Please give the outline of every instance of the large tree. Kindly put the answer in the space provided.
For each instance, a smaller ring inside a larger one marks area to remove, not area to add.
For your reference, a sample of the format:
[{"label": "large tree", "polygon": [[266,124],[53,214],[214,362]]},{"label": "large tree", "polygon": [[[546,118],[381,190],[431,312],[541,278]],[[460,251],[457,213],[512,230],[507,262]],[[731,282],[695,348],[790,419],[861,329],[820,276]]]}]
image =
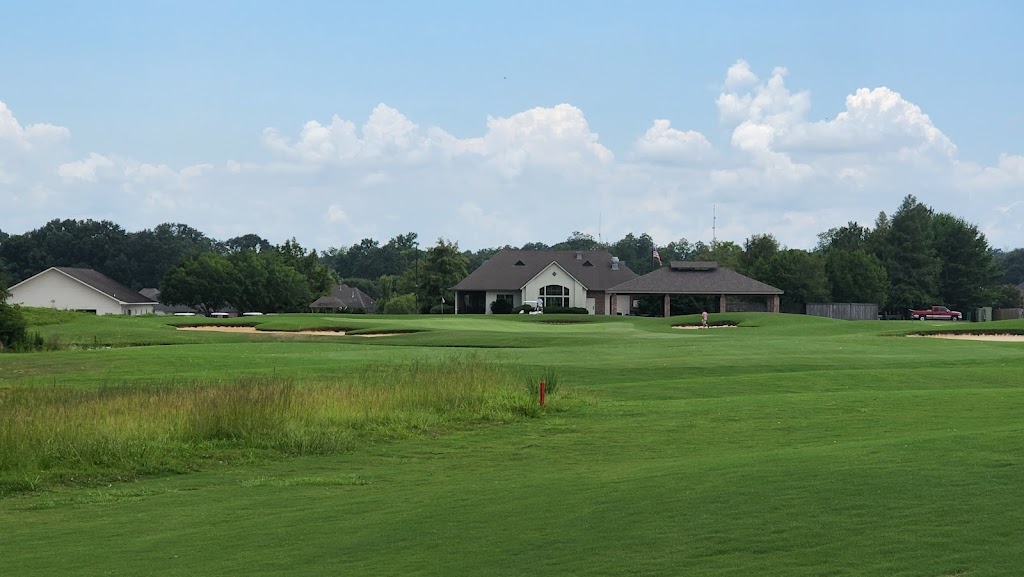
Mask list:
[{"label": "large tree", "polygon": [[419,303],[421,310],[428,310],[435,305],[442,304],[442,299],[449,304],[454,303],[454,294],[450,289],[463,279],[467,274],[468,259],[459,251],[457,242],[451,242],[439,237],[436,245],[428,250],[424,260],[420,286],[420,293],[421,299]]},{"label": "large tree", "polygon": [[932,222],[936,252],[942,263],[938,279],[940,300],[946,305],[959,310],[972,310],[981,306],[990,306],[993,299],[993,292],[1000,278],[1000,274],[985,236],[973,225],[958,217],[945,213],[935,214]]},{"label": "large tree", "polygon": [[892,217],[885,241],[889,254],[883,259],[891,285],[888,305],[895,310],[900,310],[939,304],[939,277],[941,262],[935,248],[934,230],[932,224],[933,212],[929,207],[921,203],[912,195],[908,195]]},{"label": "large tree", "polygon": [[160,284],[160,302],[171,305],[183,305],[192,307],[207,315],[231,303],[237,292],[240,283],[234,268],[227,258],[217,253],[208,252],[186,259],[168,271]]},{"label": "large tree", "polygon": [[755,278],[784,291],[779,303],[786,309],[795,310],[809,303],[828,301],[830,296],[827,278],[825,272],[824,260],[820,254],[797,249],[787,249],[759,262],[751,272]]},{"label": "large tree", "polygon": [[876,303],[883,309],[886,303],[889,285],[887,274],[884,267],[878,258],[864,250],[857,249],[852,251],[840,250],[830,250],[825,255],[825,273],[831,289],[831,298],[833,302],[859,303]]},{"label": "large tree", "polygon": [[655,269],[658,265],[653,256],[655,246],[652,238],[645,233],[637,236],[630,232],[622,239],[611,245],[609,249],[613,256],[620,258],[632,270],[638,274],[645,274]]},{"label": "large tree", "polygon": [[1024,282],[1024,248],[1017,248],[1007,252],[999,251],[995,251],[995,255],[997,263],[1002,275],[1000,282],[1004,284],[1018,285]]},{"label": "large tree", "polygon": [[740,256],[739,268],[739,272],[748,273],[754,270],[760,262],[765,261],[775,256],[780,251],[780,245],[773,235],[769,234],[755,234],[748,238],[744,243],[743,252]]},{"label": "large tree", "polygon": [[229,299],[231,303],[241,311],[256,312],[295,312],[308,310],[308,305],[316,299],[310,289],[308,279],[287,262],[286,258],[276,251],[259,252],[246,251],[229,255],[228,259],[238,282]]}]

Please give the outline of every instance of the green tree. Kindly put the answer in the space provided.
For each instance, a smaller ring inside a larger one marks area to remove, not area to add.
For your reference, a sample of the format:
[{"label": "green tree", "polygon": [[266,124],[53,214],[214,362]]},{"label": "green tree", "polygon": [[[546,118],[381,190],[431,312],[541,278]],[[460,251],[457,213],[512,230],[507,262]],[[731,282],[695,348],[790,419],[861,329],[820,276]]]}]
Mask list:
[{"label": "green tree", "polygon": [[829,229],[828,231],[818,234],[819,242],[816,251],[826,253],[833,250],[837,250],[850,252],[858,250],[867,250],[868,239],[870,231],[857,223],[851,221],[846,226]]},{"label": "green tree", "polygon": [[436,245],[428,250],[424,260],[420,286],[421,298],[419,305],[424,311],[436,304],[441,304],[442,299],[448,303],[454,303],[454,294],[450,289],[467,276],[468,259],[459,251],[457,243],[439,238]]},{"label": "green tree", "polygon": [[574,231],[565,241],[553,245],[550,249],[559,250],[593,250],[601,248],[607,248],[607,246],[601,244],[590,234]]},{"label": "green tree", "polygon": [[1024,293],[1016,285],[1008,284],[1003,284],[995,287],[990,293],[992,299],[989,304],[995,308],[1019,308],[1024,307]]},{"label": "green tree", "polygon": [[[375,284],[377,297],[375,303],[376,310],[383,311],[390,300],[396,296],[396,289],[398,282],[398,278],[392,275],[382,275]],[[414,299],[415,302],[415,294]]]},{"label": "green tree", "polygon": [[187,225],[178,223],[163,223],[151,229],[127,234],[126,251],[127,267],[130,271],[128,286],[138,289],[146,287],[157,287],[166,272],[185,258],[206,252],[212,252],[218,249],[218,243],[197,230]]},{"label": "green tree", "polygon": [[1008,252],[998,251],[993,252],[1002,275],[1000,282],[1005,284],[1018,285],[1024,282],[1024,249],[1020,248],[1016,248]]},{"label": "green tree", "polygon": [[315,299],[310,289],[308,279],[292,266],[287,263],[288,259],[277,251],[262,252],[258,253],[248,251],[233,254],[228,257],[235,277],[238,281],[229,301],[241,311],[262,312],[295,312],[308,310],[308,306]]},{"label": "green tree", "polygon": [[274,245],[269,241],[258,235],[250,233],[229,239],[223,243],[225,248],[229,253],[250,251],[251,252],[263,252],[275,249]]},{"label": "green tree", "polygon": [[207,315],[226,306],[237,293],[239,284],[235,269],[225,256],[214,253],[203,253],[196,256],[187,258],[167,272],[160,284],[160,301],[166,304],[190,306]]},{"label": "green tree", "polygon": [[917,200],[913,195],[908,195],[893,216],[886,237],[886,244],[889,251],[888,260],[882,257],[890,282],[889,304],[895,311],[936,304],[939,299],[939,275],[942,265],[935,248],[931,209]]},{"label": "green tree", "polygon": [[[653,258],[655,247],[653,239],[645,233],[637,236],[629,232],[625,237],[611,245],[609,249],[613,255],[619,257],[621,261],[625,262],[629,269],[641,275],[649,273],[659,266]],[[663,258],[663,264],[667,264]]]},{"label": "green tree", "polygon": [[0,298],[0,352],[9,347],[17,343],[22,343],[26,341],[27,333],[27,322],[19,307],[5,303],[4,298]]},{"label": "green tree", "polygon": [[738,271],[742,273],[747,273],[756,269],[759,263],[769,259],[779,252],[780,248],[779,243],[772,234],[755,234],[750,237],[744,242],[743,253],[740,255]]},{"label": "green tree", "polygon": [[411,294],[404,294],[392,298],[384,305],[383,314],[394,315],[414,314],[417,312],[416,299],[415,295]]},{"label": "green tree", "polygon": [[838,250],[829,250],[825,257],[825,272],[831,291],[832,302],[867,303],[876,303],[884,309],[889,288],[888,278],[884,267],[878,258],[862,249],[852,251]]},{"label": "green tree", "polygon": [[810,302],[826,302],[830,295],[823,257],[819,254],[796,249],[787,249],[759,262],[752,272],[754,278],[785,291],[780,300],[781,307],[794,311]]},{"label": "green tree", "polygon": [[938,279],[938,290],[941,302],[958,310],[972,310],[991,302],[992,294],[1001,276],[985,236],[973,225],[958,217],[945,213],[935,214],[932,223],[935,248],[941,263]]}]

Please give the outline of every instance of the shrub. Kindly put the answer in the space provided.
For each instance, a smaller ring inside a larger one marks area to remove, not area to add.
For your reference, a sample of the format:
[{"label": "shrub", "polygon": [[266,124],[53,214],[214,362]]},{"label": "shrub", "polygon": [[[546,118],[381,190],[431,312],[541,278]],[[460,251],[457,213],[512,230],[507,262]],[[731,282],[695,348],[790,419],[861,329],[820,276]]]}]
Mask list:
[{"label": "shrub", "polygon": [[429,314],[455,314],[455,309],[454,305],[444,304],[433,305],[429,310]]},{"label": "shrub", "polygon": [[545,314],[589,314],[589,312],[586,308],[578,307],[561,307],[553,306],[544,308]]},{"label": "shrub", "polygon": [[490,309],[492,314],[511,314],[513,310],[513,306],[511,301],[503,299],[493,301],[490,305]]},{"label": "shrub", "polygon": [[4,349],[23,342],[27,341],[27,322],[19,307],[0,302],[0,350]]},{"label": "shrub", "polygon": [[410,293],[394,297],[385,304],[383,312],[389,315],[416,314],[416,300],[415,295]]},{"label": "shrub", "polygon": [[534,311],[534,307],[528,304],[524,304],[513,308],[510,312],[513,314],[517,314],[521,312],[526,314],[530,313]]}]

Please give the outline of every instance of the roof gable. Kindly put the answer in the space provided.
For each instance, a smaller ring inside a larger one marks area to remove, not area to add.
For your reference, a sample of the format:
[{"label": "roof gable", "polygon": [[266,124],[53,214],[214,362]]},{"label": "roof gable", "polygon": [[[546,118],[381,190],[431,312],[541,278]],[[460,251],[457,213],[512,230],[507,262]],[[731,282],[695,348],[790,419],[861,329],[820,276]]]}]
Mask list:
[{"label": "roof gable", "polygon": [[155,304],[154,300],[146,297],[93,269],[69,267],[51,267],[11,287],[13,289],[29,282],[36,278],[53,271],[69,278],[107,297],[124,304]]},{"label": "roof gable", "polygon": [[606,250],[576,251],[502,249],[453,288],[460,291],[518,291],[551,264],[556,263],[569,275],[589,290],[602,291],[637,277],[636,273],[629,269],[624,262],[619,262],[618,270],[612,270],[613,256]]},{"label": "roof gable", "polygon": [[[704,262],[695,267],[676,267],[674,262],[672,267],[655,269],[655,271],[613,287],[610,292],[625,294],[692,294],[761,295],[783,295],[782,290],[736,272],[729,268],[717,267],[717,263]],[[713,269],[707,264],[715,264]]]}]

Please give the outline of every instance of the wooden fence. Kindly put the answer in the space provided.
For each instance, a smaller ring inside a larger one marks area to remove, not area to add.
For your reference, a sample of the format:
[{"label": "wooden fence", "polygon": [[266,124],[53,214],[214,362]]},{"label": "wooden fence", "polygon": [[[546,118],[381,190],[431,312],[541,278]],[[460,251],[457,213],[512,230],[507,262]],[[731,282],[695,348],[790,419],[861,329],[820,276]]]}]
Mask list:
[{"label": "wooden fence", "polygon": [[993,321],[1001,320],[1020,319],[1024,318],[1024,309],[1018,308],[1010,308],[1008,309],[994,309],[991,317]]},{"label": "wooden fence", "polygon": [[873,303],[808,303],[806,306],[806,314],[844,320],[878,320],[878,305]]}]

